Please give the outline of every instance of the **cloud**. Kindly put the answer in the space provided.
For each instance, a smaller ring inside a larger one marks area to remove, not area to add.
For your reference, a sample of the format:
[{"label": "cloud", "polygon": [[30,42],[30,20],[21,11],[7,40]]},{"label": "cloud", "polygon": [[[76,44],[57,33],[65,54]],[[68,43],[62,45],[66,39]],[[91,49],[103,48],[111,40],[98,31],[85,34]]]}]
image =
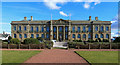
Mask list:
[{"label": "cloud", "polygon": [[90,3],[85,3],[84,6],[84,8],[88,8],[87,9],[90,7]]},{"label": "cloud", "polygon": [[67,14],[62,11],[59,12],[59,13],[64,16],[69,16]]}]

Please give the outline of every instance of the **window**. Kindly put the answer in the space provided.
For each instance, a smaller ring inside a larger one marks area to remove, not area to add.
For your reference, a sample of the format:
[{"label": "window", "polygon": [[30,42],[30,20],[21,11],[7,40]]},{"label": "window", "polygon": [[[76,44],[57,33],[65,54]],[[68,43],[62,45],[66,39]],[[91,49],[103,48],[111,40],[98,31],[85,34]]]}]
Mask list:
[{"label": "window", "polygon": [[39,27],[36,27],[36,31],[38,32],[39,31]]},{"label": "window", "polygon": [[27,34],[24,34],[24,38],[27,38]]},{"label": "window", "polygon": [[98,34],[97,35],[96,33],[95,38],[98,38]]},{"label": "window", "polygon": [[49,31],[49,27],[45,27],[48,29],[46,29],[48,33]]},{"label": "window", "polygon": [[78,34],[78,38],[80,38],[80,34]]},{"label": "window", "polygon": [[34,36],[35,35],[31,34],[31,38],[34,38]]},{"label": "window", "polygon": [[103,31],[103,27],[102,25],[100,30]]},{"label": "window", "polygon": [[91,27],[89,25],[88,30],[90,33],[91,31]]},{"label": "window", "polygon": [[33,25],[31,28],[31,31],[33,31]]},{"label": "window", "polygon": [[22,38],[22,36],[23,35],[19,34],[19,38]]},{"label": "window", "polygon": [[14,38],[18,37],[16,35],[16,34],[14,34]]},{"label": "window", "polygon": [[95,31],[98,31],[98,26],[96,26],[95,29]]},{"label": "window", "polygon": [[75,38],[75,34],[73,34],[73,38]]},{"label": "window", "polygon": [[80,32],[80,27],[78,27],[78,32]]},{"label": "window", "polygon": [[68,37],[67,33],[65,36],[66,40]]},{"label": "window", "polygon": [[106,34],[106,38],[109,38],[109,34]]},{"label": "window", "polygon": [[26,26],[24,26],[24,31],[26,31]]},{"label": "window", "polygon": [[62,32],[62,27],[59,27],[59,32]]},{"label": "window", "polygon": [[16,31],[16,26],[14,26],[14,31]]},{"label": "window", "polygon": [[53,27],[53,32],[56,32],[56,27]]},{"label": "window", "polygon": [[86,34],[83,34],[83,38],[86,38]]},{"label": "window", "polygon": [[49,38],[49,34],[48,35],[47,33],[46,38]]},{"label": "window", "polygon": [[65,32],[68,32],[68,27],[65,27]]},{"label": "window", "polygon": [[19,31],[21,31],[21,26],[19,26]]},{"label": "window", "polygon": [[107,31],[109,31],[109,27],[107,25],[106,30]]},{"label": "window", "polygon": [[44,34],[42,34],[42,38],[44,38]]},{"label": "window", "polygon": [[100,37],[103,38],[103,34],[101,34]]},{"label": "window", "polygon": [[40,37],[39,36],[39,34],[36,34],[36,38]]},{"label": "window", "polygon": [[90,39],[91,38],[91,34],[88,34],[88,38]]},{"label": "window", "polygon": [[73,26],[72,31],[75,32],[75,27],[74,28]]},{"label": "window", "polygon": [[41,32],[44,32],[44,27],[41,27]]},{"label": "window", "polygon": [[53,37],[54,37],[55,40],[56,36],[55,33]]},{"label": "window", "polygon": [[83,27],[83,32],[87,31],[86,30],[86,27],[84,25]]}]

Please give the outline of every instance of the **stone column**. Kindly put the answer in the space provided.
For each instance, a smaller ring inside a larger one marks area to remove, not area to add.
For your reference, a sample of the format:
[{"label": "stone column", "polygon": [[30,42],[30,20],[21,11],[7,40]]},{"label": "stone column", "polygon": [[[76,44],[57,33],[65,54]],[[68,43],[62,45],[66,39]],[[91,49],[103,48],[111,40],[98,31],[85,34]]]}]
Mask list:
[{"label": "stone column", "polygon": [[60,40],[58,38],[58,34],[59,30],[58,29],[58,25],[57,27],[57,40]]}]

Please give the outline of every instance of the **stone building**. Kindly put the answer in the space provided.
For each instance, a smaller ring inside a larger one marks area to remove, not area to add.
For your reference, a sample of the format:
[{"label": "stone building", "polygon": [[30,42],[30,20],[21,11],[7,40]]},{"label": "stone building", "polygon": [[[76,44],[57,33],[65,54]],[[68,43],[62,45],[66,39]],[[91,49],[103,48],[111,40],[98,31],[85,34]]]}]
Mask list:
[{"label": "stone building", "polygon": [[32,38],[30,37],[34,38],[41,37],[45,39],[43,40],[49,40],[66,41],[79,40],[86,41],[90,39],[95,40],[99,38],[102,40],[104,39],[108,39],[110,43],[111,41],[111,22],[109,21],[102,21],[97,18],[99,17],[95,17],[95,20],[91,20],[91,16],[90,15],[88,20],[65,20],[61,19],[55,20],[33,20],[33,18],[31,15],[31,20],[27,20],[27,17],[24,17],[24,20],[20,21],[12,21],[11,24],[11,34],[13,38],[17,38],[22,41],[26,38]]}]

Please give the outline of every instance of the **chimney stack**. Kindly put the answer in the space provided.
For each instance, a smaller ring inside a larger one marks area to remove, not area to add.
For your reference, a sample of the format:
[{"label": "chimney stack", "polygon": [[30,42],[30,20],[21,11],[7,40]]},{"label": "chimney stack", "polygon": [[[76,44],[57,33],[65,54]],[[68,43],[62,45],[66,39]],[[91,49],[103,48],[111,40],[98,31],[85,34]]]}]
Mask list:
[{"label": "chimney stack", "polygon": [[31,22],[33,20],[33,16],[31,16]]},{"label": "chimney stack", "polygon": [[95,20],[98,21],[98,17],[95,17]]},{"label": "chimney stack", "polygon": [[91,16],[89,16],[89,21],[91,21]]},{"label": "chimney stack", "polygon": [[24,17],[24,20],[27,20],[27,17]]}]

